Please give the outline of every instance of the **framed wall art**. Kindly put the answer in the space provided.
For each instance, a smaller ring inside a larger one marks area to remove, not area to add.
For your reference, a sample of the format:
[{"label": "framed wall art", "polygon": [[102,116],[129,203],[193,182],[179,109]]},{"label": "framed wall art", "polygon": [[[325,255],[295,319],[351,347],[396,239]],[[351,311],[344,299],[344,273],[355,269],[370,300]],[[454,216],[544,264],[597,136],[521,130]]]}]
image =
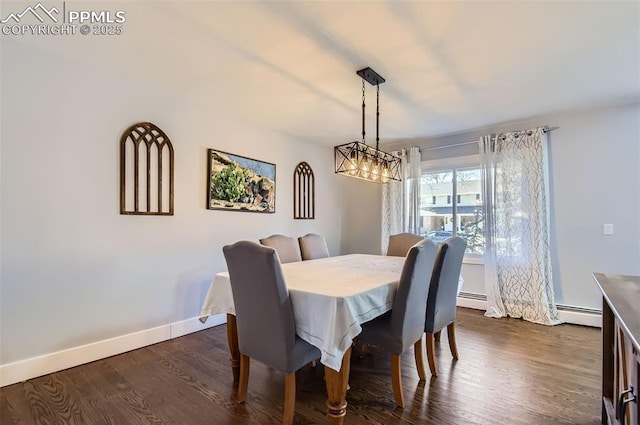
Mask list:
[{"label": "framed wall art", "polygon": [[140,122],[129,127],[122,135],[120,141],[120,215],[174,215],[174,148],[166,134],[157,126],[149,122]]},{"label": "framed wall art", "polygon": [[276,165],[262,161],[213,149],[208,149],[207,184],[207,209],[216,210],[241,211],[250,212],[275,213],[276,179]]},{"label": "framed wall art", "polygon": [[294,219],[315,219],[315,179],[313,171],[311,167],[308,163],[303,161],[298,164],[294,170],[293,179],[294,194],[293,203],[293,213]]}]

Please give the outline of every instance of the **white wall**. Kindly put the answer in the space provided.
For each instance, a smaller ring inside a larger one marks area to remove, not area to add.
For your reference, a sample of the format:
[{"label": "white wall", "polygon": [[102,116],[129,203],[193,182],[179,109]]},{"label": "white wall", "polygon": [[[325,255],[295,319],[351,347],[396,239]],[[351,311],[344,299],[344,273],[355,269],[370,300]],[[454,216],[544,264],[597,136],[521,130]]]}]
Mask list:
[{"label": "white wall", "polygon": [[[130,69],[127,62],[99,56],[107,41],[2,38],[1,273],[0,333],[1,337],[0,366],[198,316],[209,282],[215,273],[226,269],[220,247],[240,239],[254,239],[278,232],[297,236],[312,231],[325,234],[331,254],[340,254],[342,225],[342,177],[334,175],[332,148],[311,144],[253,122],[237,108],[226,108],[231,99],[221,99],[214,86],[202,85],[197,92],[181,91],[180,75],[163,76],[170,84],[153,81],[155,62],[145,67],[146,54],[122,44],[116,47],[138,64]],[[137,121],[151,121],[165,131],[175,147],[175,217],[119,216],[119,138],[126,128]],[[267,214],[205,210],[206,150],[211,147],[277,164],[276,214]],[[292,220],[292,178],[294,166],[303,159],[311,165],[316,175],[316,220]],[[166,45],[167,60],[180,49],[180,45]]]},{"label": "white wall", "polygon": [[[562,127],[552,134],[550,154],[552,197],[552,245],[556,247],[554,259],[557,299],[563,304],[576,306],[597,307],[601,306],[601,296],[591,277],[592,272],[616,273],[640,275],[640,104],[635,104],[560,116],[553,124]],[[603,236],[603,226],[606,222],[614,225],[614,236]]]},{"label": "white wall", "polygon": [[342,252],[346,254],[354,253],[381,254],[381,223],[382,219],[381,202],[381,188],[380,184],[343,176],[344,197],[343,202],[344,230],[341,247]]},{"label": "white wall", "polygon": [[[640,103],[635,103],[553,114],[438,138],[394,142],[387,145],[387,150],[411,146],[431,147],[477,140],[481,135],[505,131],[530,128],[542,125],[559,126],[550,136],[551,236],[552,261],[556,299],[559,304],[590,309],[601,309],[601,296],[592,278],[592,272],[618,273],[640,275]],[[484,294],[482,265],[464,264],[462,274],[465,280],[463,291],[478,294]],[[380,204],[379,194],[371,194],[369,200],[359,199],[357,205],[360,210]],[[446,150],[422,151],[423,159],[448,156]],[[457,154],[467,155],[478,152],[468,145],[456,148]],[[603,226],[606,222],[614,225],[614,236],[603,236]],[[365,249],[363,245],[350,248],[354,251]]]}]

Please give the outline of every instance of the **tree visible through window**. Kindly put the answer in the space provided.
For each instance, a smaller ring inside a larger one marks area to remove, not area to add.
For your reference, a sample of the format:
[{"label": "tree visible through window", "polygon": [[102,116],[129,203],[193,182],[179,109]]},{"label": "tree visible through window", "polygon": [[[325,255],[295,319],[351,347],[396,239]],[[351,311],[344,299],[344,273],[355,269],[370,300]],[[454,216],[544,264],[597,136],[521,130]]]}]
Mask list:
[{"label": "tree visible through window", "polygon": [[467,240],[467,254],[483,254],[484,237],[482,204],[481,191],[481,171],[479,167],[472,168],[454,168],[433,172],[423,172],[421,181],[420,231],[423,236],[436,242],[441,242],[450,237],[456,235]]}]

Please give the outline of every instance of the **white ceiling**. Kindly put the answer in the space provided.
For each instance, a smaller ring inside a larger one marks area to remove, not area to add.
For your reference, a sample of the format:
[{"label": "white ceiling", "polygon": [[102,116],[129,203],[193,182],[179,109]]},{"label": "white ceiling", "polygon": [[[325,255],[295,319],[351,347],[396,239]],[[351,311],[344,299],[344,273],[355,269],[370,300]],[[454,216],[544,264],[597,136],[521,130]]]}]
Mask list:
[{"label": "white ceiling", "polygon": [[[152,2],[118,3],[127,13],[126,38],[109,40],[84,58],[109,66],[118,63],[185,95],[214,102],[223,101],[225,108],[269,128],[306,140],[331,145],[359,139],[361,82],[355,71],[369,65],[387,80],[380,86],[381,132],[382,141],[442,135],[560,111],[630,101],[640,98],[640,2],[535,1],[459,2]],[[367,84],[367,141],[375,140],[375,89]],[[70,43],[59,43],[53,48],[69,48]],[[85,39],[75,37],[75,47]]]}]

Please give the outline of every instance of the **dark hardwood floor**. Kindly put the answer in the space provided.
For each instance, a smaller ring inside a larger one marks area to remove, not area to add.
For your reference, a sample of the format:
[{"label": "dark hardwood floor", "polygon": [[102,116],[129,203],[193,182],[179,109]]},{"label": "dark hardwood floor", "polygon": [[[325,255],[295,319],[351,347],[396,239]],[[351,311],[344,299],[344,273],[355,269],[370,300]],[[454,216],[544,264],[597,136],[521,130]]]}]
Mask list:
[{"label": "dark hardwood floor", "polygon": [[[350,389],[347,394],[348,410],[345,424],[507,424],[511,425],[528,424],[599,424],[600,413],[600,329],[570,325],[548,327],[512,319],[488,319],[479,311],[460,308],[458,312],[457,337],[460,360],[452,361],[445,333],[435,349],[440,375],[420,384],[414,367],[413,352],[404,353],[403,377],[406,405],[404,409],[395,408],[391,386],[389,357],[384,353],[371,353],[360,359],[352,359]],[[284,393],[283,374],[252,361],[247,404],[237,405],[229,366],[225,325],[210,329],[0,389],[0,421],[1,425],[22,424],[100,424],[253,425],[276,424],[280,422]],[[297,373],[297,399],[294,424],[326,424],[325,391],[322,367],[306,367]]]}]

